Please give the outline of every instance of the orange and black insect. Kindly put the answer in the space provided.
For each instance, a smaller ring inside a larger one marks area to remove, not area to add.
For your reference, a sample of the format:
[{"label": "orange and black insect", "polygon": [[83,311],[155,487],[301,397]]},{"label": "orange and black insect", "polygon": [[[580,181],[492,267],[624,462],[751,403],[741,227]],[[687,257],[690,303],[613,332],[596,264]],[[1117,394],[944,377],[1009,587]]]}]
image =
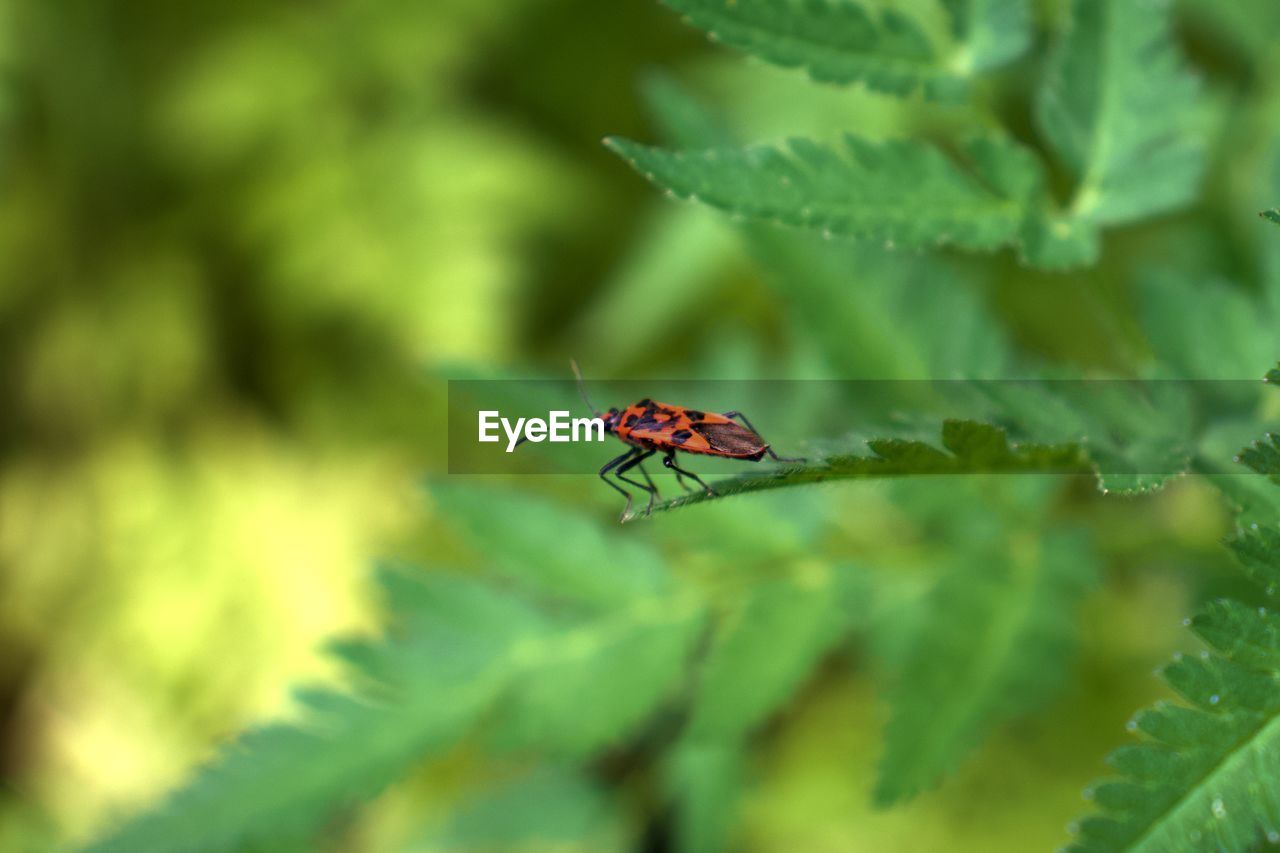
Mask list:
[{"label": "orange and black insect", "polygon": [[[659,492],[642,463],[656,453],[663,453],[663,465],[674,472],[680,486],[689,490],[684,478],[689,477],[712,496],[715,491],[695,474],[679,466],[674,459],[677,452],[717,456],[757,462],[767,455],[776,462],[802,462],[806,460],[778,456],[742,413],[735,411],[715,413],[660,403],[647,398],[620,410],[612,408],[603,414],[593,406],[587,396],[585,384],[576,362],[571,362],[583,401],[595,416],[603,420],[605,429],[632,447],[607,463],[598,472],[604,482],[624,495],[626,502],[621,518],[627,519],[632,503],[632,494],[609,478],[610,474],[618,480],[648,493],[650,497],[645,512],[650,512]],[[643,484],[625,475],[633,468],[638,468],[644,479]]]}]

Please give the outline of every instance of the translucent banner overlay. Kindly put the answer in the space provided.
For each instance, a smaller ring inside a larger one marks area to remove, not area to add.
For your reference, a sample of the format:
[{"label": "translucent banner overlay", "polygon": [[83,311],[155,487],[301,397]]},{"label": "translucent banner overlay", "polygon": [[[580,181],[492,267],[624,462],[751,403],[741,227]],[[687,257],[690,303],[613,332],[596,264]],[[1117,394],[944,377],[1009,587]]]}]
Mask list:
[{"label": "translucent banner overlay", "polygon": [[[649,400],[702,413],[742,412],[765,442],[781,456],[804,457],[811,467],[833,460],[900,458],[884,473],[900,475],[992,470],[1088,471],[1142,478],[1161,478],[1186,472],[1194,459],[1208,458],[1229,467],[1236,452],[1276,427],[1280,416],[1280,393],[1257,380],[660,380],[588,381],[586,393],[601,414]],[[586,426],[592,415],[572,379],[558,380],[450,380],[448,384],[448,470],[451,475],[498,474],[598,473],[601,466],[629,449],[618,437]],[[767,457],[757,462],[681,453],[680,465],[710,477],[734,473],[756,466],[778,465]],[[1006,440],[1010,453],[1045,445],[1058,451],[1002,462],[997,449],[969,445]],[[972,422],[983,429],[959,429],[956,422]],[[660,446],[651,467],[662,472]],[[550,433],[557,432],[567,440],[552,442]],[[513,448],[516,436],[529,438]],[[930,452],[953,457],[950,463]]]}]

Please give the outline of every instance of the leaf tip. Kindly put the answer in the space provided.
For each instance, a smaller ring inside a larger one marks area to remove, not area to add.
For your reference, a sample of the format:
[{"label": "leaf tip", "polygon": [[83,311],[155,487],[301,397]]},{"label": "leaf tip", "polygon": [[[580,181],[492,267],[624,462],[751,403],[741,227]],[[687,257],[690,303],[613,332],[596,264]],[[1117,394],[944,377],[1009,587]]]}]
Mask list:
[{"label": "leaf tip", "polygon": [[636,150],[642,147],[641,144],[622,136],[614,135],[604,136],[601,141],[604,147],[625,158],[631,158]]}]

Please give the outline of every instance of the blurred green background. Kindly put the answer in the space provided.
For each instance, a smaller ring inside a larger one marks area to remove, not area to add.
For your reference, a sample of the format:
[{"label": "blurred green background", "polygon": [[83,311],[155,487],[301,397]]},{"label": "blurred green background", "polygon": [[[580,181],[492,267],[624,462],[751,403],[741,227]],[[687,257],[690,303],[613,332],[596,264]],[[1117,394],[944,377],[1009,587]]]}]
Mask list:
[{"label": "blurred green background", "polygon": [[[342,679],[322,647],[331,636],[375,633],[381,621],[369,569],[381,555],[434,559],[462,552],[420,480],[444,481],[443,384],[448,375],[561,376],[573,355],[596,377],[886,377],[1015,376],[1024,357],[1058,363],[1070,371],[1138,371],[1151,357],[1138,317],[1135,274],[1151,257],[1256,283],[1264,252],[1252,216],[1266,205],[1276,116],[1275,56],[1255,17],[1202,2],[1183,4],[1180,32],[1211,87],[1206,119],[1217,147],[1200,206],[1109,237],[1104,266],[1068,276],[1026,271],[1010,257],[897,257],[877,249],[829,262],[800,237],[758,241],[710,212],[666,201],[599,145],[603,135],[660,136],[641,96],[659,68],[717,107],[743,139],[776,139],[794,132],[939,135],[982,124],[982,114],[814,84],[717,49],[650,0],[328,0],[316,3],[3,0],[0,16],[0,849],[41,849],[84,841],[161,796],[243,726],[293,712],[291,686]],[[885,711],[874,673],[895,651],[847,647],[757,737],[729,834],[736,849],[1034,849],[1056,844],[1132,710],[1162,693],[1150,669],[1190,642],[1179,623],[1194,601],[1233,583],[1220,538],[1228,528],[1226,508],[1202,483],[1183,479],[1153,498],[1106,502],[1085,482],[937,481],[828,487],[798,496],[742,498],[617,529],[617,496],[589,477],[545,477],[506,485],[578,509],[613,537],[657,549],[671,574],[716,600],[744,582],[854,561],[876,576],[889,621],[950,563],[986,560],[963,543],[1038,541],[1044,528],[1086,530],[1098,583],[1081,599],[1083,636],[1066,685],[1038,715],[998,729],[942,788],[887,811],[870,803]],[[419,772],[325,835],[334,849],[398,849],[446,824],[460,801],[508,771],[466,751]],[[602,773],[627,799],[625,845],[663,849],[671,834],[668,812],[642,794],[648,778]],[[1024,87],[1016,67],[1001,82],[1007,99]]]}]

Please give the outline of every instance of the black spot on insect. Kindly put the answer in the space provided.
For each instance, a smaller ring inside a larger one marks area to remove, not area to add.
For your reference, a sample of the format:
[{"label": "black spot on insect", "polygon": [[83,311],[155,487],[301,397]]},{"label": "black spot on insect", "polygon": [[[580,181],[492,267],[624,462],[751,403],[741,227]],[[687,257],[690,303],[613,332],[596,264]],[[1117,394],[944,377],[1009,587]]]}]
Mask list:
[{"label": "black spot on insect", "polygon": [[652,400],[648,398],[644,398],[634,405],[635,407],[642,408],[652,408],[654,404]]},{"label": "black spot on insect", "polygon": [[690,421],[702,421],[705,417],[705,413],[697,410],[687,410],[685,413]]},{"label": "black spot on insect", "polygon": [[624,422],[624,426],[630,428],[634,426],[638,419],[638,416],[634,413],[630,413],[626,418]]},{"label": "black spot on insect", "polygon": [[675,413],[665,409],[657,404],[652,404],[643,410],[637,423],[635,428],[642,429],[651,429],[669,422]]},{"label": "black spot on insect", "polygon": [[688,439],[692,437],[693,433],[689,430],[682,429],[671,434],[670,439],[674,444],[684,444]]}]

